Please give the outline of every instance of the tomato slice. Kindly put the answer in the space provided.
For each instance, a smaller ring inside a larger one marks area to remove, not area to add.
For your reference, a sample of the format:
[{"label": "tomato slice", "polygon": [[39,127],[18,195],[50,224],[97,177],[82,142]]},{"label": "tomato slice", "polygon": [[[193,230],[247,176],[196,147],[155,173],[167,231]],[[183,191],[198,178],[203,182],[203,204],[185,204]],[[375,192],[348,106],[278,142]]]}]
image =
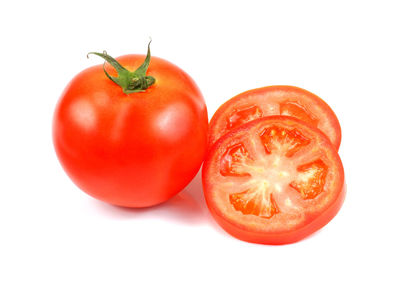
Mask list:
[{"label": "tomato slice", "polygon": [[324,226],[337,214],[344,200],[345,192],[343,167],[336,149],[327,137],[319,130],[304,122],[292,117],[282,116],[272,116],[256,119],[225,134],[210,150],[203,165],[203,176],[204,192],[207,204],[212,214],[217,221],[227,232],[244,241],[268,244],[283,244],[298,241]]},{"label": "tomato slice", "polygon": [[322,99],[308,91],[294,86],[271,86],[250,90],[234,97],[222,105],[215,113],[210,123],[209,142],[210,146],[218,140],[223,135],[229,131],[245,123],[265,116],[278,115],[292,116],[320,129],[324,133],[326,134],[334,146],[339,149],[341,138],[341,130],[339,122],[335,114],[332,110]]}]

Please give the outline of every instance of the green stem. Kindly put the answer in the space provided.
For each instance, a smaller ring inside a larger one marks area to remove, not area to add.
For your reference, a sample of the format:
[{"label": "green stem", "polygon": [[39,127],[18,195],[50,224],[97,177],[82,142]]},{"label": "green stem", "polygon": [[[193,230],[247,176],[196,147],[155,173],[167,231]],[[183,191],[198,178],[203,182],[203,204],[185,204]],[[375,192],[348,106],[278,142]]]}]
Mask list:
[{"label": "green stem", "polygon": [[150,51],[150,47],[151,39],[148,45],[147,55],[142,65],[133,72],[126,69],[117,61],[112,57],[108,55],[105,51],[103,53],[91,52],[87,54],[93,54],[101,57],[113,67],[117,71],[118,75],[117,77],[110,75],[105,69],[105,61],[103,65],[103,69],[107,77],[112,81],[120,86],[125,94],[137,93],[138,92],[143,92],[149,87],[156,82],[155,77],[149,76],[145,76],[150,63],[151,54]]}]

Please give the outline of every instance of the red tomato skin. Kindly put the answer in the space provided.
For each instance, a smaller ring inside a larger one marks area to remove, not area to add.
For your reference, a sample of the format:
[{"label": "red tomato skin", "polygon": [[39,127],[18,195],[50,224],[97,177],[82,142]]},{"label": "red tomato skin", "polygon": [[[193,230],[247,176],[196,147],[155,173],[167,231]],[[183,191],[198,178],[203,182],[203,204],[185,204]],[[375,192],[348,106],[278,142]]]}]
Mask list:
[{"label": "red tomato skin", "polygon": [[[53,122],[53,139],[55,150],[63,168],[75,184],[88,194],[104,202],[125,207],[146,207],[162,203],[182,190],[196,174],[200,167],[206,151],[207,141],[208,119],[206,106],[200,91],[193,80],[182,70],[168,61],[152,56],[147,75],[155,77],[156,82],[143,92],[126,95],[119,86],[107,78],[103,71],[102,65],[91,67],[78,74],[65,89],[56,107]],[[145,55],[126,55],[116,59],[127,69],[133,71],[139,67],[145,59]],[[106,68],[110,74],[116,76],[116,72],[108,66]]]},{"label": "red tomato skin", "polygon": [[336,115],[334,112],[326,102],[316,95],[304,89],[298,87],[286,85],[273,85],[249,90],[241,93],[233,97],[220,106],[212,117],[210,121],[209,134],[209,146],[216,142],[218,138],[222,136],[221,133],[221,129],[216,127],[219,121],[223,118],[226,113],[228,108],[235,104],[239,99],[245,99],[252,96],[260,96],[268,94],[275,91],[294,92],[301,96],[305,96],[311,100],[317,106],[323,110],[327,114],[332,130],[334,133],[330,138],[334,146],[338,151],[341,143],[341,129],[340,124]]},{"label": "red tomato skin", "polygon": [[[340,162],[340,171],[337,177],[337,182],[343,183],[337,195],[332,201],[329,207],[319,214],[313,215],[309,215],[301,228],[296,228],[291,231],[267,233],[265,232],[257,232],[247,229],[241,225],[233,223],[225,218],[222,214],[214,205],[211,193],[212,180],[208,176],[211,165],[212,156],[215,152],[220,144],[224,142],[225,140],[234,136],[236,131],[242,130],[246,130],[247,127],[251,127],[258,120],[253,120],[238,127],[227,133],[218,140],[209,150],[204,161],[202,169],[202,174],[203,190],[207,206],[214,219],[227,233],[240,240],[252,243],[274,245],[281,245],[295,243],[309,236],[329,223],[337,214],[341,208],[345,199],[347,186],[345,182],[344,171],[339,154],[334,154],[334,161]],[[335,146],[332,144],[325,134],[316,128],[313,128],[321,134],[325,139],[325,144],[331,146],[336,150]],[[274,116],[264,117],[259,119],[279,118],[284,119],[296,119],[292,117]],[[312,126],[302,121],[296,120],[304,126],[311,128]]]}]

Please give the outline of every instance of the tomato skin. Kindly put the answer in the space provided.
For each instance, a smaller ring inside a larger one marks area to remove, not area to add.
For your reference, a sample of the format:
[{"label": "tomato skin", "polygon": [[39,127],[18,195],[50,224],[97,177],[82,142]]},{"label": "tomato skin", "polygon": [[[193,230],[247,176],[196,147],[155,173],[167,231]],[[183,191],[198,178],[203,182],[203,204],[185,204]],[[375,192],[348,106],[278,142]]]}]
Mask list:
[{"label": "tomato skin", "polygon": [[[346,193],[346,187],[343,167],[340,158],[331,142],[322,132],[308,124],[292,117],[280,116],[270,116],[251,121],[234,129],[223,136],[210,148],[203,165],[202,176],[204,193],[207,205],[210,212],[219,225],[228,233],[236,238],[247,242],[263,244],[276,245],[294,243],[303,239],[320,229],[332,220],[339,211],[344,201]],[[215,185],[215,176],[212,171],[212,167],[217,158],[215,156],[222,145],[228,142],[233,141],[238,132],[245,132],[254,125],[271,119],[284,120],[290,120],[295,121],[311,130],[316,131],[323,144],[332,152],[332,161],[336,163],[339,169],[335,179],[338,191],[327,207],[319,212],[307,214],[305,222],[289,231],[274,231],[268,232],[255,230],[249,226],[244,225],[226,217],[217,205],[212,192]]]},{"label": "tomato skin", "polygon": [[[262,104],[254,103],[266,111],[270,111],[267,108],[272,104],[276,105],[283,101],[296,102],[300,101],[303,106],[307,106],[311,113],[316,115],[317,120],[323,120],[325,124],[316,124],[315,121],[300,115],[298,116],[290,115],[318,128],[327,135],[330,140],[338,151],[341,141],[341,128],[338,119],[332,109],[320,98],[316,95],[304,89],[298,87],[285,85],[275,85],[248,90],[233,97],[219,107],[211,119],[209,131],[209,146],[216,142],[221,136],[229,131],[226,127],[226,121],[228,114],[232,113],[233,109],[238,106],[248,106],[256,100],[264,100]],[[274,115],[280,115],[278,107],[270,112],[264,112],[261,116],[257,115],[257,118]]]},{"label": "tomato skin", "polygon": [[[76,185],[90,195],[100,200],[116,205],[128,207],[145,207],[162,203],[182,190],[196,174],[203,160],[206,149],[208,124],[207,109],[200,91],[193,80],[183,71],[168,61],[152,56],[147,74],[155,78],[157,82],[143,92],[126,95],[119,86],[107,78],[103,71],[102,65],[91,67],[78,74],[65,89],[56,107],[53,122],[53,140],[56,153],[65,171]],[[133,71],[143,63],[145,55],[126,55],[116,59],[127,69]],[[117,73],[108,65],[106,70],[115,77]]]}]

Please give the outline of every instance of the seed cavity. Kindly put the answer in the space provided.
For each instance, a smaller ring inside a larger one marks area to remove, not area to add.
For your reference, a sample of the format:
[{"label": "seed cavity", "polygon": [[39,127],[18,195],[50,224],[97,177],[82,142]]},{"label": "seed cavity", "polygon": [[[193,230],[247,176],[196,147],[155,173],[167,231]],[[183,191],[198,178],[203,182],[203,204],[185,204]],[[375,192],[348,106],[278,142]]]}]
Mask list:
[{"label": "seed cavity", "polygon": [[243,171],[244,167],[246,167],[247,163],[251,161],[248,151],[242,143],[238,143],[227,148],[221,159],[220,164],[220,171],[221,175],[226,176],[233,176],[238,177],[251,176],[248,172]]},{"label": "seed cavity", "polygon": [[318,196],[322,192],[325,184],[326,177],[328,173],[328,167],[320,158],[314,161],[300,166],[296,169],[299,173],[298,179],[290,183],[290,187],[294,188],[295,190],[299,192],[303,199],[312,199]]},{"label": "seed cavity", "polygon": [[280,103],[280,113],[281,115],[292,116],[304,121],[309,124],[316,126],[318,125],[319,121],[306,107],[302,105],[297,102],[290,101],[287,101]]},{"label": "seed cavity", "polygon": [[271,154],[273,151],[279,155],[283,155],[287,157],[292,157],[296,153],[302,148],[310,144],[311,140],[307,138],[303,135],[296,129],[291,129],[283,128],[276,126],[272,126],[263,130],[260,136],[261,142],[263,143],[266,154]]},{"label": "seed cavity", "polygon": [[264,115],[263,114],[261,108],[255,105],[252,105],[244,107],[237,109],[235,109],[227,118],[227,124],[226,129],[230,130],[231,129],[248,122],[255,119],[260,118]]},{"label": "seed cavity", "polygon": [[235,210],[240,212],[245,215],[253,215],[268,219],[273,217],[275,214],[279,213],[279,209],[275,201],[272,193],[266,188],[253,187],[242,192],[238,193],[234,193],[229,195],[229,199]]}]

